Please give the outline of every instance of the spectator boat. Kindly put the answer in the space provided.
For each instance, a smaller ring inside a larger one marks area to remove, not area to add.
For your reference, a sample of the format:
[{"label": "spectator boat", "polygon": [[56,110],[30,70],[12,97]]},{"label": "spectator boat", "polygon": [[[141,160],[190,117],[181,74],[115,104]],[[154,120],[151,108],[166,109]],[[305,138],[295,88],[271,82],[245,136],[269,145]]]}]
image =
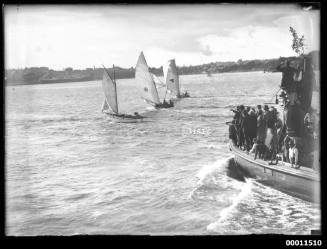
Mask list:
[{"label": "spectator boat", "polygon": [[[320,177],[320,161],[319,134],[319,121],[313,117],[313,121],[309,121],[313,130],[309,132],[305,130],[305,120],[307,114],[320,114],[320,94],[318,90],[320,86],[319,71],[319,61],[317,56],[312,52],[302,58],[303,63],[302,68],[303,76],[299,83],[299,88],[302,92],[297,91],[299,98],[297,103],[290,101],[291,98],[284,98],[282,112],[283,122],[285,129],[284,134],[295,141],[303,141],[297,145],[299,156],[303,159],[298,161],[300,168],[293,168],[291,164],[285,161],[286,157],[282,160],[278,154],[279,158],[278,162],[273,164],[258,158],[254,160],[254,154],[242,150],[237,146],[230,132],[230,139],[229,146],[230,150],[234,155],[235,167],[246,177],[254,178],[259,182],[272,187],[283,192],[310,202],[320,203],[321,190]],[[230,125],[234,125],[234,122],[226,122]],[[284,147],[286,143],[283,138]],[[311,160],[304,160],[311,157]],[[312,131],[313,136],[310,135]]]},{"label": "spectator boat", "polygon": [[254,160],[253,154],[248,154],[237,147],[233,145],[232,141],[230,141],[229,146],[230,150],[234,155],[234,159],[238,168],[239,166],[246,177],[254,178],[262,184],[270,186],[280,191],[307,201],[318,203],[320,202],[320,173],[308,167],[302,166],[298,169],[292,168],[290,163],[280,162],[275,165],[269,165],[266,160],[258,159]]}]

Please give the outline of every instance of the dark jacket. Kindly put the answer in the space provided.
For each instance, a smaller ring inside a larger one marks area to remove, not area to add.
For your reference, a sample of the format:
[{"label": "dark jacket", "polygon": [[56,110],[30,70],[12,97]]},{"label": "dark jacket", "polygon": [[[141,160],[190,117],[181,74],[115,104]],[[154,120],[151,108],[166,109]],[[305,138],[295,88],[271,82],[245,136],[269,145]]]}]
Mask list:
[{"label": "dark jacket", "polygon": [[282,72],[281,88],[284,90],[288,91],[287,92],[292,88],[294,83],[294,79],[293,78],[296,71],[297,70],[289,66],[282,67],[282,65],[278,65],[276,69],[277,71]]}]

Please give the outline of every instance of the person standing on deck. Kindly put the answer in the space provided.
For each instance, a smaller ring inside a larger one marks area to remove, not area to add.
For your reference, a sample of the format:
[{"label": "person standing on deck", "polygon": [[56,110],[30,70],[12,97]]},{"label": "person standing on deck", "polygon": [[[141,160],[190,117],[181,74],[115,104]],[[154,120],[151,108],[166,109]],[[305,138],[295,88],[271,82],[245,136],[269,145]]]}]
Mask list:
[{"label": "person standing on deck", "polygon": [[268,105],[265,105],[264,107],[263,116],[263,120],[265,128],[265,136],[266,138],[267,126],[267,120],[270,118],[271,114],[269,110],[269,109]]},{"label": "person standing on deck", "polygon": [[257,140],[261,142],[264,142],[265,136],[266,127],[265,125],[263,111],[261,110],[258,111],[257,120]]},{"label": "person standing on deck", "polygon": [[230,125],[229,123],[229,139],[231,139],[233,143],[233,145],[237,145],[237,136],[236,121],[234,118],[231,123]]},{"label": "person standing on deck", "polygon": [[266,104],[264,107],[263,115],[265,124],[266,127],[267,125],[267,121],[269,118],[271,114],[269,110],[269,108]]},{"label": "person standing on deck", "polygon": [[296,71],[296,69],[290,66],[290,62],[289,60],[285,60],[284,63],[277,66],[276,70],[280,72],[282,72],[281,89],[286,91],[289,96],[289,94],[292,90],[293,92],[294,84],[294,75]]},{"label": "person standing on deck", "polygon": [[267,130],[266,134],[265,143],[266,147],[268,148],[271,153],[271,162],[272,164],[272,160],[275,159],[277,152],[278,141],[277,134],[276,125],[275,127],[276,119],[277,119],[276,114],[274,110],[275,109],[271,107],[268,112],[266,116],[266,124]]},{"label": "person standing on deck", "polygon": [[262,111],[262,106],[261,105],[257,105],[257,109],[256,114],[258,118],[259,111]]},{"label": "person standing on deck", "polygon": [[237,105],[236,110],[231,109],[234,113],[233,121],[234,120],[235,120],[234,125],[236,132],[236,142],[237,146],[241,147],[240,142],[241,142],[240,135],[240,106],[238,106]]},{"label": "person standing on deck", "polygon": [[250,147],[252,147],[253,142],[256,137],[257,131],[257,117],[254,110],[252,108],[249,113],[249,139],[251,143]]},{"label": "person standing on deck", "polygon": [[242,113],[244,110],[244,106],[242,105],[240,105],[238,109],[238,113],[237,126],[237,133],[238,141],[238,145],[241,149],[242,146],[244,146],[244,142],[243,125],[243,120]]},{"label": "person standing on deck", "polygon": [[290,148],[289,149],[289,158],[291,165],[292,169],[293,167],[297,169],[301,167],[299,165],[298,162],[299,153],[297,147],[293,140],[291,139],[289,143]]},{"label": "person standing on deck", "polygon": [[241,128],[242,126],[242,131],[244,139],[244,150],[248,150],[247,151],[251,149],[251,142],[250,138],[251,122],[250,117],[247,110],[245,108],[242,112],[241,116],[242,118],[242,123]]},{"label": "person standing on deck", "polygon": [[301,107],[303,111],[308,112],[311,106],[312,94],[312,92],[316,85],[316,80],[314,71],[314,67],[311,56],[309,56],[309,55],[305,57],[305,70],[303,70],[303,76],[300,82],[299,83],[299,89],[298,89],[300,101],[301,103]]}]

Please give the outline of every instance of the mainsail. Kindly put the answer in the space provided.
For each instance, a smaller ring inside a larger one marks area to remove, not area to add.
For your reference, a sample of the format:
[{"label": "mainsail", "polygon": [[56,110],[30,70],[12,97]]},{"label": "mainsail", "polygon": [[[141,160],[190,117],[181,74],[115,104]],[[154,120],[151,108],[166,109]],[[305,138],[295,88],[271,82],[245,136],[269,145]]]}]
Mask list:
[{"label": "mainsail", "polygon": [[175,63],[175,59],[171,59],[173,60],[169,60],[167,64],[163,66],[164,77],[166,85],[167,85],[167,89],[171,91],[177,95],[180,95],[180,90],[179,77],[177,72],[177,68]]},{"label": "mainsail", "polygon": [[106,100],[107,99],[104,99],[102,107],[102,112],[104,112],[108,110],[109,110],[109,106]]},{"label": "mainsail", "polygon": [[156,86],[161,87],[166,87],[166,86],[156,75],[151,73],[151,74],[156,85]]},{"label": "mainsail", "polygon": [[160,101],[156,86],[152,75],[149,71],[149,69],[144,56],[143,52],[141,52],[137,62],[135,76],[136,83],[142,88],[142,96],[145,100],[150,102],[154,104],[160,104]]},{"label": "mainsail", "polygon": [[[114,113],[118,113],[117,92],[116,85],[116,84],[111,78],[106,70],[104,70],[102,84],[103,89],[105,96],[105,101],[110,107]],[[103,108],[105,108],[105,104],[104,102]]]}]

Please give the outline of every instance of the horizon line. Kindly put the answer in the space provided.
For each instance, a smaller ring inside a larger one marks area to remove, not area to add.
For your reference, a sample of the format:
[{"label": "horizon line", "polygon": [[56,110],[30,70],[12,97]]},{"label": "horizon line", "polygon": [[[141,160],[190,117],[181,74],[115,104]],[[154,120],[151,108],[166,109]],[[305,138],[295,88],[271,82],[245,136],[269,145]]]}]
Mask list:
[{"label": "horizon line", "polygon": [[[271,60],[283,58],[295,57],[299,57],[298,55],[294,55],[292,56],[281,56],[273,58],[257,59],[247,59],[245,60],[241,59],[241,58],[235,61],[214,61],[206,63],[198,64],[181,65],[177,65],[177,67],[186,67],[204,65],[214,63],[220,63],[237,62],[238,60],[247,61],[252,61],[257,60],[261,61],[266,60]],[[73,70],[81,70],[89,68],[91,68],[93,69],[97,67],[95,65],[89,66],[87,66],[83,68],[75,68],[72,66],[67,66],[60,68],[51,68],[50,66],[46,66],[44,65],[42,66],[32,66],[26,67],[28,66],[23,67],[7,68],[4,69],[6,70],[23,69],[36,68],[40,68],[45,67],[51,70],[64,70],[68,68],[73,68]],[[121,66],[115,64],[115,67],[123,68],[124,69],[135,68],[136,66],[125,67]],[[164,66],[157,67],[153,67],[149,65],[149,68],[160,68]],[[314,51],[320,51],[318,50],[313,50],[307,53],[307,54]],[[101,64],[98,68],[102,68]],[[112,67],[107,67],[110,68]]]}]

